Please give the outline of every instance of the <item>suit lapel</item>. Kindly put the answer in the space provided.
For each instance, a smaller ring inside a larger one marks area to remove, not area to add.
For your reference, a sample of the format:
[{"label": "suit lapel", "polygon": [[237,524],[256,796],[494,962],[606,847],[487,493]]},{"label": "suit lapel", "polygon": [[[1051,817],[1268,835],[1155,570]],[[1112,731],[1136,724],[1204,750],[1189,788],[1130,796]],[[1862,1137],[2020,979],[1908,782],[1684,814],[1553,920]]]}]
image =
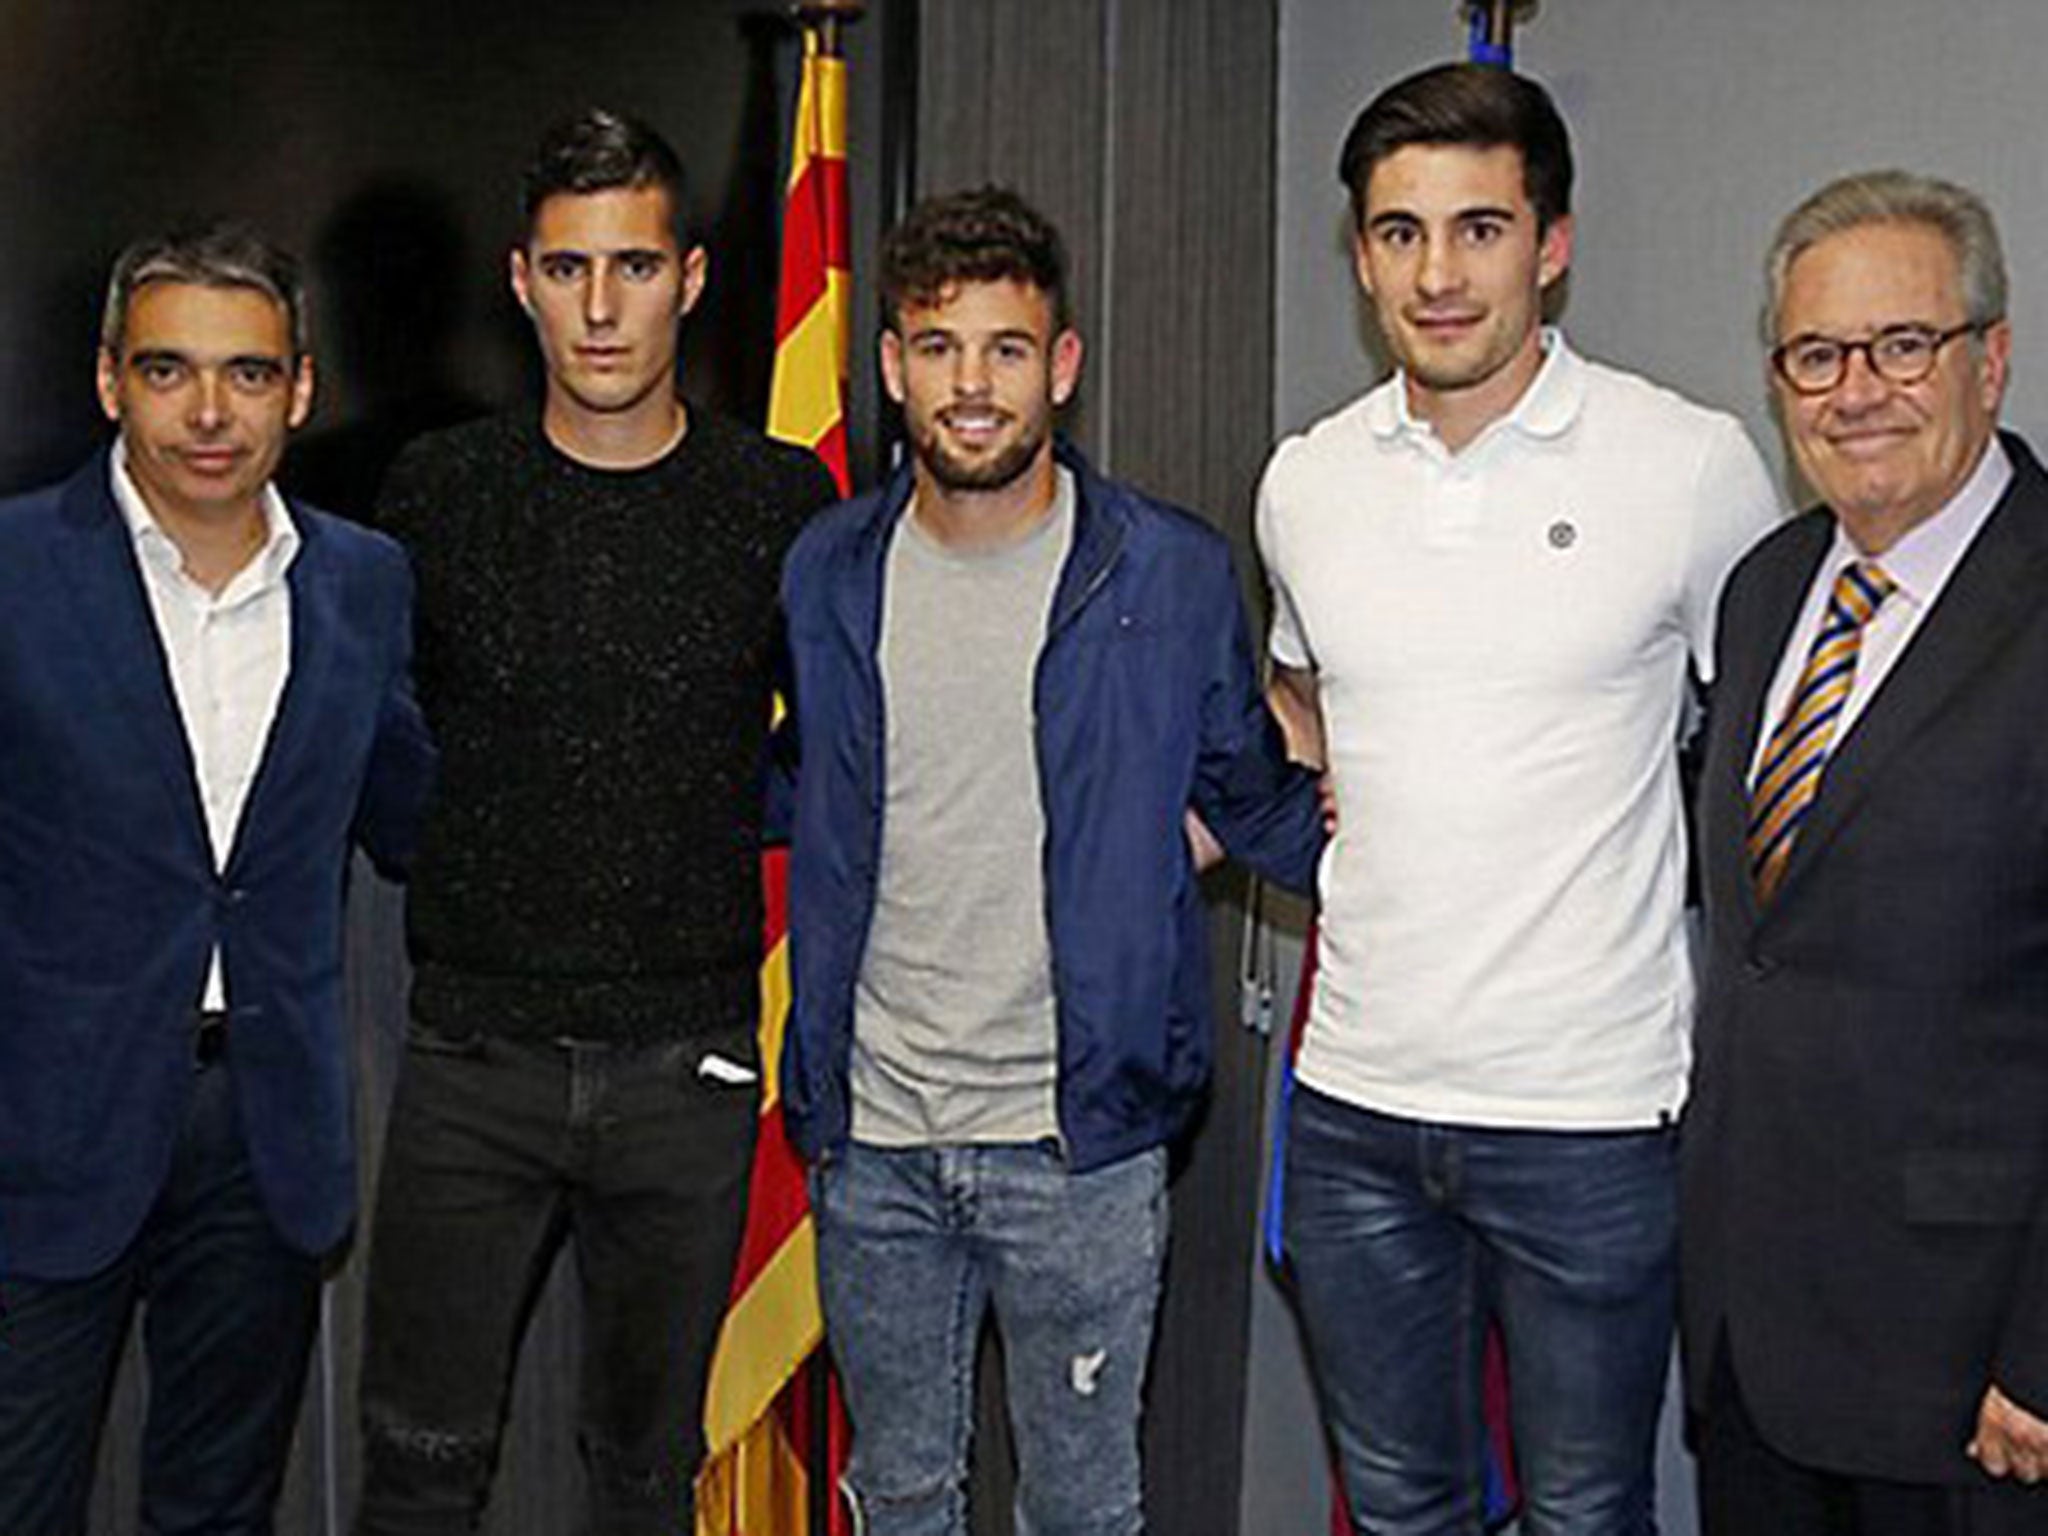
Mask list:
[{"label": "suit lapel", "polygon": [[2014,478],[1906,648],[1831,756],[1817,795],[1792,850],[1774,906],[1782,904],[1807,867],[1820,859],[1895,752],[1933,723],[1934,718],[2022,627],[2042,613],[2048,572],[2048,479],[2023,443],[2009,436],[2004,442],[2014,465]]},{"label": "suit lapel", "polygon": [[286,577],[291,596],[289,662],[286,679],[236,830],[228,861],[230,870],[239,860],[250,833],[276,791],[276,785],[308,748],[309,732],[320,717],[335,650],[333,637],[340,622],[338,581],[327,542],[315,521],[294,508],[288,508],[301,541]]},{"label": "suit lapel", "polygon": [[159,770],[193,850],[211,867],[212,857],[191,751],[130,531],[112,497],[107,455],[97,455],[67,486],[60,515],[65,535],[53,545],[52,558],[60,579],[70,590],[79,632],[113,683],[124,724],[149,762]]}]

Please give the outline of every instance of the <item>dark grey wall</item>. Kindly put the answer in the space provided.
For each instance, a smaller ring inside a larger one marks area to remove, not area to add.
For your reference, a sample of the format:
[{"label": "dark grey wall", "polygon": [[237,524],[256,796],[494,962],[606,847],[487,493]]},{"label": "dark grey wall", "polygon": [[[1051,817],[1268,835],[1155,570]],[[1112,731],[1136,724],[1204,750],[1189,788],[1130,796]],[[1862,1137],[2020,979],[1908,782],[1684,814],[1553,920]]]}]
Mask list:
[{"label": "dark grey wall", "polygon": [[102,0],[87,6],[10,6],[0,16],[0,207],[0,251],[11,277],[0,307],[0,488],[13,489],[65,471],[101,433],[90,384],[99,290],[114,252],[136,233],[209,215],[245,217],[313,260],[320,376],[314,434],[504,399],[532,383],[531,348],[504,288],[504,250],[518,232],[517,175],[543,123],[593,101],[650,118],[683,150],[713,254],[711,289],[687,340],[691,392],[757,418],[765,401],[786,90],[795,62],[790,32],[769,0],[604,1],[579,7],[509,6],[478,0],[297,0],[255,7],[214,0],[155,7],[140,0]]}]

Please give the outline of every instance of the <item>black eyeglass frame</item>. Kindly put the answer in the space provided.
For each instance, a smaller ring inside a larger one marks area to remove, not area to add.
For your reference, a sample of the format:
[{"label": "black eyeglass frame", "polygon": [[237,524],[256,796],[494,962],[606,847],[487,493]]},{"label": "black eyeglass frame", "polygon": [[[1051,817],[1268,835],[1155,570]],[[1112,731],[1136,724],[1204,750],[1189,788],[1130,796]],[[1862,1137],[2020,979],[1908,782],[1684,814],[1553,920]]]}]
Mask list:
[{"label": "black eyeglass frame", "polygon": [[[1809,398],[1826,394],[1839,387],[1848,374],[1851,357],[1860,352],[1871,371],[1888,382],[1899,385],[1917,384],[1931,375],[1937,365],[1942,348],[1965,334],[1983,335],[1996,320],[1970,320],[1940,331],[1916,322],[1890,326],[1859,342],[1813,334],[1803,335],[1776,346],[1768,356],[1774,372],[1793,392]],[[1787,366],[1787,355],[1794,347],[1820,341],[1839,349],[1835,368],[1825,383],[1802,382],[1792,376]],[[1903,376],[1879,361],[1878,349],[1888,340],[1910,335],[1926,340],[1925,365]]]}]

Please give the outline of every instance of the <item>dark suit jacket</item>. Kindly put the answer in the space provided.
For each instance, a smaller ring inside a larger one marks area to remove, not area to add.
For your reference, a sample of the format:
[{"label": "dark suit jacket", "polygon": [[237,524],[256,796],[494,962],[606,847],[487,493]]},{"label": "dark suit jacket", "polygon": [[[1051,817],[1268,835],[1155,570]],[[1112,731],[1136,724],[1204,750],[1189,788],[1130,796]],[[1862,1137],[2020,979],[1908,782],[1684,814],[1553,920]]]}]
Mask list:
[{"label": "dark suit jacket", "polygon": [[341,934],[345,874],[352,841],[393,865],[410,852],[434,759],[409,687],[410,573],[391,541],[300,506],[291,509],[302,542],[290,570],[291,650],[288,680],[224,872],[216,875],[192,762],[129,533],[112,497],[104,454],[62,485],[0,503],[0,1275],[83,1276],[115,1258],[136,1232],[165,1177],[193,1080],[191,1033],[211,950],[220,944],[231,1011],[229,1060],[255,1176],[280,1234],[309,1253],[338,1242],[354,1215],[353,1110],[342,1031]]},{"label": "dark suit jacket", "polygon": [[1701,815],[1707,946],[1692,1095],[1683,1132],[1683,1327],[1695,1406],[1724,1337],[1755,1424],[1781,1453],[1823,1470],[1919,1482],[1967,1482],[1981,1476],[1963,1454],[1985,1386],[1994,1383],[2036,1414],[2048,1414],[2048,476],[2022,442],[2006,437],[2016,477],[1895,667],[1836,749],[1773,903],[1760,913],[1744,865],[1745,784],[1767,690],[1834,524],[1817,510],[1776,531],[1739,564],[1724,593]]}]

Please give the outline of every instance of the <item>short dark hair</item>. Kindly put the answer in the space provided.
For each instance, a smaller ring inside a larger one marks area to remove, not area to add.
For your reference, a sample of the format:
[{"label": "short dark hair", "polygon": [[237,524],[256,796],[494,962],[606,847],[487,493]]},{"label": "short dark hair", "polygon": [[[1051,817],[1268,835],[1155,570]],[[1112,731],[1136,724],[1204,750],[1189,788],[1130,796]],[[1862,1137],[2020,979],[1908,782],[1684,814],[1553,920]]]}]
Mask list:
[{"label": "short dark hair", "polygon": [[1543,230],[1570,213],[1573,161],[1568,130],[1547,91],[1533,80],[1497,66],[1452,63],[1413,74],[1385,90],[1362,110],[1346,136],[1339,159],[1338,175],[1349,191],[1355,225],[1364,228],[1368,183],[1375,166],[1402,148],[1419,145],[1465,145],[1479,148],[1510,147],[1520,151],[1524,162],[1524,188]]},{"label": "short dark hair", "polygon": [[128,245],[115,260],[102,312],[101,344],[109,354],[120,355],[128,316],[137,291],[154,282],[177,282],[222,289],[240,288],[258,292],[277,304],[286,313],[292,360],[296,363],[309,350],[310,336],[304,287],[299,260],[246,226],[228,221],[145,236]]},{"label": "short dark hair", "polygon": [[522,207],[525,235],[530,236],[542,204],[556,195],[587,195],[607,191],[657,187],[667,192],[677,246],[686,251],[698,243],[689,203],[685,172],[676,151],[656,130],[638,118],[592,106],[551,126],[544,134],[522,178]]},{"label": "short dark hair", "polygon": [[933,197],[918,203],[884,239],[880,257],[879,290],[885,328],[896,330],[904,307],[938,303],[947,290],[961,284],[1011,280],[1042,291],[1050,303],[1056,333],[1071,324],[1066,295],[1066,255],[1056,227],[1012,189],[989,185]]}]

